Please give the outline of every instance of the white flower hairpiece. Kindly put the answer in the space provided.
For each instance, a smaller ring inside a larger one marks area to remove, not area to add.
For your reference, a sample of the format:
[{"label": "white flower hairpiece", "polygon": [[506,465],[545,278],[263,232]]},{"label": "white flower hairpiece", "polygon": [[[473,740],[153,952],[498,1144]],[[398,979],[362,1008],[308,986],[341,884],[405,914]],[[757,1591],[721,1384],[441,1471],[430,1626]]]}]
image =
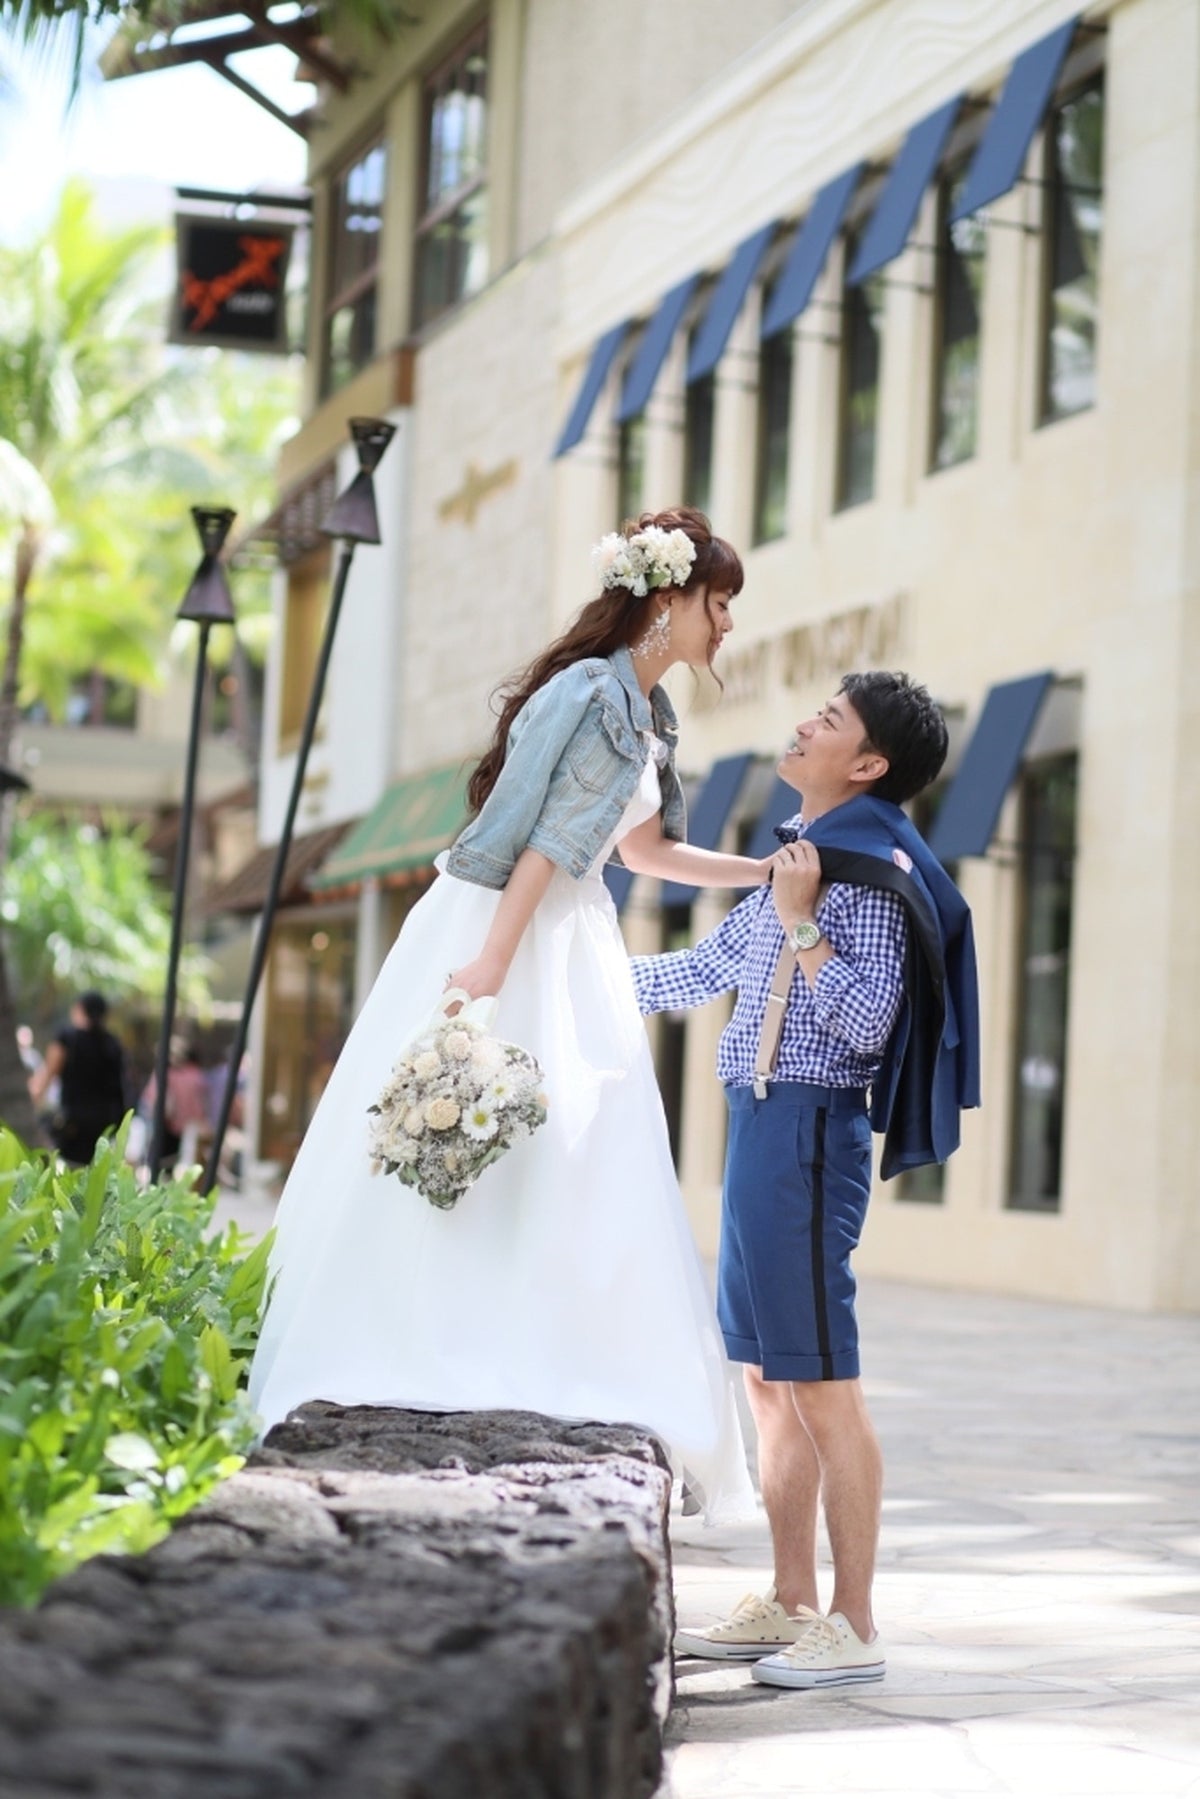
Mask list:
[{"label": "white flower hairpiece", "polygon": [[696,545],[684,530],[649,526],[628,538],[617,532],[606,534],[592,550],[593,567],[603,589],[607,590],[622,586],[638,597],[644,597],[649,591],[666,587],[682,587],[689,577],[696,557]]}]

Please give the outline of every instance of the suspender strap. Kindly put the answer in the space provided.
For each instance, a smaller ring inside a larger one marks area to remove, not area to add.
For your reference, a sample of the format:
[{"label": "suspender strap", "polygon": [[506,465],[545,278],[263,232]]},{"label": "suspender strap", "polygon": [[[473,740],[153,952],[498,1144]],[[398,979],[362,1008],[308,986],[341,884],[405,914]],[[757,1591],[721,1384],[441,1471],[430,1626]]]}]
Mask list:
[{"label": "suspender strap", "polygon": [[775,1068],[789,994],[796,969],[795,956],[785,938],[773,975],[756,1054],[753,1088],[756,1099],[767,1099],[767,1084]]}]

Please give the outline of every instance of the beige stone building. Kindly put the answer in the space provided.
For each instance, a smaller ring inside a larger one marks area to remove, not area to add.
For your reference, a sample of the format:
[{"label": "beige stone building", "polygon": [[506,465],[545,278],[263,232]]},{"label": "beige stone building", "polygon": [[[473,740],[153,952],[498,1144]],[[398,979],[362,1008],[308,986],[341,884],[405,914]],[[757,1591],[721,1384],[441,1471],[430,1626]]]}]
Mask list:
[{"label": "beige stone building", "polygon": [[[276,984],[260,1019],[261,1111],[301,1128],[320,1063],[301,1096],[271,1060],[307,1004],[333,1050],[454,816],[463,763],[482,741],[488,691],[588,597],[588,546],[627,510],[691,499],[747,554],[721,699],[679,683],[696,827],[722,844],[762,840],[779,808],[772,763],[790,731],[855,664],[903,664],[931,685],[954,724],[948,779],[920,815],[975,908],[985,1027],[985,1102],[942,1175],[878,1186],[859,1264],[872,1272],[1141,1308],[1200,1306],[1200,934],[1190,913],[1200,878],[1195,742],[1200,475],[1200,0],[989,0],[747,0],[735,9],[711,0],[495,0],[487,8],[437,0],[342,93],[325,88],[311,141],[314,229],[306,422],[284,454],[280,651],[268,683],[262,840],[278,829],[296,709],[311,669],[328,559],[304,521],[352,414],[386,414],[401,430],[384,468],[383,550],[359,553],[305,811],[305,831],[346,830],[282,928],[290,998]],[[712,1064],[723,1013],[717,1006],[653,1027],[682,1182],[701,1245],[715,1244],[724,1125]],[[722,915],[719,895],[682,905],[641,881],[625,898],[626,933],[639,950],[687,941]]]}]

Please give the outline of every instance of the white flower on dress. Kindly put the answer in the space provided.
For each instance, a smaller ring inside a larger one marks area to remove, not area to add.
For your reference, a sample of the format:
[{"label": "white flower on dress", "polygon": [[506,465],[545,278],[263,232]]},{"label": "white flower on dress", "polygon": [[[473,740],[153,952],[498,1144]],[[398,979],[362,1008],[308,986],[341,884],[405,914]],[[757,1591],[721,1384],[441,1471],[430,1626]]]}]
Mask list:
[{"label": "white flower on dress", "polygon": [[473,1141],[481,1142],[490,1140],[498,1132],[499,1122],[495,1115],[495,1110],[488,1102],[487,1097],[482,1097],[463,1113],[462,1126],[465,1135]]},{"label": "white flower on dress", "polygon": [[484,1092],[483,1101],[495,1109],[502,1109],[511,1102],[517,1090],[517,1085],[512,1075],[503,1070],[492,1078]]},{"label": "white flower on dress", "polygon": [[460,1109],[454,1100],[442,1095],[431,1100],[425,1107],[425,1121],[431,1130],[440,1131],[451,1129],[460,1121]]},{"label": "white flower on dress", "polygon": [[503,1056],[498,1042],[493,1037],[483,1036],[473,1044],[471,1056],[471,1065],[477,1072],[486,1076],[492,1074],[503,1066]]}]

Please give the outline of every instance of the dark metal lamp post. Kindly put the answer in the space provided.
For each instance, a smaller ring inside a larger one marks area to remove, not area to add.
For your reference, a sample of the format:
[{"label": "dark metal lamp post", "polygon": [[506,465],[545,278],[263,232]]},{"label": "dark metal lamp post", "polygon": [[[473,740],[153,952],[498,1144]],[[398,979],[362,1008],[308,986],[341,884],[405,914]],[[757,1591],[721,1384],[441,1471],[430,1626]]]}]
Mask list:
[{"label": "dark metal lamp post", "polygon": [[310,750],[323,697],[326,678],[350,566],[358,543],[381,543],[373,480],[374,473],[395,432],[395,427],[380,419],[352,418],[349,424],[360,467],[349,486],[335,501],[320,529],[327,536],[341,540],[341,551],[320,650],[299,741],[291,789],[253,949],[238,1027],[228,1061],[221,1108],[201,1189],[206,1194],[213,1188],[234,1101],[254,1003],[265,965],[271,930],[281,891]]},{"label": "dark metal lamp post", "polygon": [[176,615],[200,625],[175,871],[169,956],[155,1072],[155,1100],[150,1142],[149,1164],[151,1180],[157,1178],[163,1156],[170,1042],[173,1030],[184,917],[198,756],[207,670],[208,638],[213,624],[234,624],[235,616],[230,589],[219,557],[236,514],[231,508],[192,507],[192,513],[202,546],[203,556]]}]

